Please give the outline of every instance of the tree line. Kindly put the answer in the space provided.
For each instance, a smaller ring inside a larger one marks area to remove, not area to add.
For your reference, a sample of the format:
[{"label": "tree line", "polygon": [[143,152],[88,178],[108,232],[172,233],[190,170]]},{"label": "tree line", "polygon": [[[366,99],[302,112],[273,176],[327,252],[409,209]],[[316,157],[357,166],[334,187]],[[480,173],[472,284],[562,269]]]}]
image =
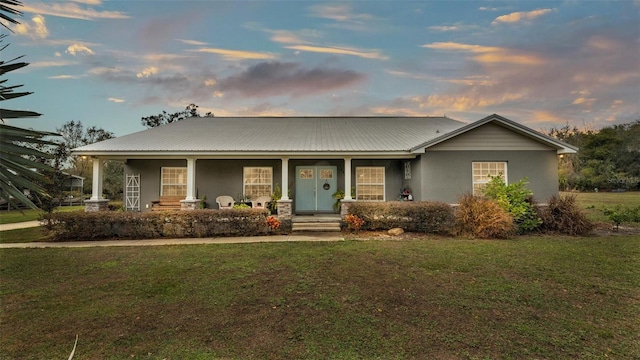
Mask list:
[{"label": "tree line", "polygon": [[578,154],[563,155],[559,162],[559,182],[560,190],[599,191],[605,191],[640,190],[640,118],[634,122],[624,124],[608,126],[597,131],[586,129],[581,129],[567,125],[559,128],[553,128],[547,134],[551,136],[579,148]]}]

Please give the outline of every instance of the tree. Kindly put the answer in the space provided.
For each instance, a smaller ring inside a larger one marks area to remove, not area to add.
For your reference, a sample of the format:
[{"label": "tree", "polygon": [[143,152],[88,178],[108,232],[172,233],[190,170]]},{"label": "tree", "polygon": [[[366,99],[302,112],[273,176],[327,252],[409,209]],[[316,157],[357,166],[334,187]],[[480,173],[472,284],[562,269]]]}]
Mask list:
[{"label": "tree", "polygon": [[[43,199],[51,196],[42,185],[47,182],[47,178],[40,172],[52,170],[50,166],[32,159],[35,157],[50,158],[50,154],[34,149],[38,145],[54,145],[54,143],[45,139],[46,136],[57,135],[53,133],[38,131],[11,126],[4,124],[5,119],[16,119],[41,116],[38,112],[0,108],[0,197],[16,206],[20,204],[36,209],[37,205],[24,193],[26,191]],[[23,85],[7,85],[7,79],[0,78],[0,102],[30,95],[32,92],[15,92]],[[17,0],[0,0],[0,18],[15,24],[19,23],[10,15],[23,15],[14,7],[23,5]],[[17,61],[23,57],[22,56],[6,61],[0,60],[0,76],[4,76],[10,72],[28,66],[27,62]],[[9,34],[0,34],[0,44],[5,37]],[[8,45],[0,46],[0,51],[5,50]],[[10,29],[3,23],[4,28]]]},{"label": "tree", "polygon": [[[147,127],[151,128],[166,124],[172,123],[192,117],[202,117],[198,111],[198,106],[194,104],[189,104],[185,109],[185,110],[170,114],[163,110],[160,114],[141,118],[141,124]],[[209,112],[205,114],[205,117],[214,117],[213,113]]]},{"label": "tree", "polygon": [[598,131],[588,130],[581,130],[575,127],[571,128],[567,125],[558,129],[553,129],[547,134],[580,148],[578,154],[564,155],[559,162],[559,172],[560,188],[564,190],[575,189],[586,191],[616,189],[640,190],[640,161],[636,160],[640,157],[640,119],[634,122],[602,128]]},{"label": "tree", "polygon": [[[88,158],[80,156],[72,156],[70,152],[75,148],[116,137],[113,133],[97,127],[93,126],[85,128],[81,121],[72,121],[65,122],[61,127],[55,129],[62,135],[61,145],[66,149],[63,162],[66,164],[66,171],[70,174],[80,176],[85,178],[85,187],[84,192],[90,191],[91,180],[92,176],[92,160]],[[121,162],[113,161],[108,161],[105,163],[104,180],[104,190],[111,196],[117,197],[122,194],[122,182],[123,166]]]}]

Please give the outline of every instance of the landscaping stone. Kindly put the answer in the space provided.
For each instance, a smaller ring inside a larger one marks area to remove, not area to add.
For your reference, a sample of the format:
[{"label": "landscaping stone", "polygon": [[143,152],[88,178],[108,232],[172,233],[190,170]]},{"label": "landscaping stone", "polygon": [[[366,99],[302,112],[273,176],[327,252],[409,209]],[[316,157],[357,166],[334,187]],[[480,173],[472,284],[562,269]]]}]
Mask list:
[{"label": "landscaping stone", "polygon": [[401,228],[393,228],[389,230],[388,229],[388,234],[392,236],[396,236],[400,235],[404,233],[404,230]]}]

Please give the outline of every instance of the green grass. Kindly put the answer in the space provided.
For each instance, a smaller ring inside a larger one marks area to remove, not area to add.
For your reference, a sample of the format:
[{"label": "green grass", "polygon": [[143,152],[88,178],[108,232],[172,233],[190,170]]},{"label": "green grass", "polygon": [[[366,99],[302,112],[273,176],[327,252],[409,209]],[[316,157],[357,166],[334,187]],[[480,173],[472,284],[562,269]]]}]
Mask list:
[{"label": "green grass", "polygon": [[[612,208],[618,205],[630,208],[634,208],[640,205],[640,192],[623,192],[619,193],[603,192],[599,192],[597,193],[561,193],[561,195],[575,194],[577,203],[585,212],[589,219],[598,222],[606,222],[610,223],[609,219],[598,210],[604,207]],[[624,224],[628,226],[633,226],[633,224]],[[639,224],[635,224],[635,226],[640,226]]]},{"label": "green grass", "polygon": [[530,358],[566,359],[639,358],[640,308],[640,236],[592,237],[581,238],[535,236],[506,241],[496,241],[432,238],[410,241],[351,241],[328,243],[295,243],[63,249],[0,249],[0,317],[0,359],[67,358],[78,333],[77,358],[121,359],[126,358],[171,359],[251,358],[367,359],[378,358],[507,359]]},{"label": "green grass", "polygon": [[[40,210],[29,209],[20,211],[21,210],[0,211],[0,224],[5,224],[23,222],[37,220],[41,214],[44,213]],[[59,207],[54,211],[59,212],[80,211],[84,211],[84,206],[69,206]]]},{"label": "green grass", "polygon": [[31,228],[19,229],[4,231],[0,232],[0,243],[21,243],[36,242],[47,241],[48,239],[43,228],[39,227],[33,227]]}]

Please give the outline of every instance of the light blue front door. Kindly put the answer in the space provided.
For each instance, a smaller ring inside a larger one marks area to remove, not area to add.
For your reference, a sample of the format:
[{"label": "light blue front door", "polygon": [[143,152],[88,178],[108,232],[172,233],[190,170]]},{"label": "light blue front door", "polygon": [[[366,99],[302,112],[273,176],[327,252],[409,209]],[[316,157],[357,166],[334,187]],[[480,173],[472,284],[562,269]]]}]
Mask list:
[{"label": "light blue front door", "polygon": [[296,205],[296,212],[328,212],[333,211],[333,204],[335,200],[332,196],[337,190],[337,166],[296,166],[296,193],[295,197]]}]

